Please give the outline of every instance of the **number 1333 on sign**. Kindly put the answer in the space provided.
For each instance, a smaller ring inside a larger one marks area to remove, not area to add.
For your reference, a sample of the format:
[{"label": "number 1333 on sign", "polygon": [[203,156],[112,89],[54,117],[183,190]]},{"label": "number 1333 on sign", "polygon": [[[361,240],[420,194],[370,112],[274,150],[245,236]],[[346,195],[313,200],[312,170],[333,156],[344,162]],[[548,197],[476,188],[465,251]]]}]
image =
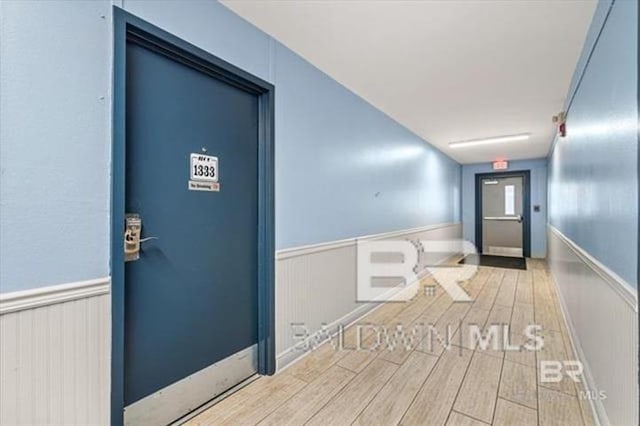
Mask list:
[{"label": "number 1333 on sign", "polygon": [[190,156],[190,179],[192,180],[214,182],[218,182],[219,173],[218,166],[218,157],[192,153]]}]

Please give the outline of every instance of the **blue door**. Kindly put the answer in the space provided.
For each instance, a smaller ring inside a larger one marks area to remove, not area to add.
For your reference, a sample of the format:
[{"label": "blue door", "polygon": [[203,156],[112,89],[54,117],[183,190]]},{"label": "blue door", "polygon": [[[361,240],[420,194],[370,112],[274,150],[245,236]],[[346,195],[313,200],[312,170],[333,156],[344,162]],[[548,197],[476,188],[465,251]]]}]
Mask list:
[{"label": "blue door", "polygon": [[[126,214],[138,214],[141,224],[140,257],[125,264],[125,331],[124,376],[125,422],[138,424],[167,422],[179,417],[256,372],[256,345],[258,337],[258,163],[259,104],[257,95],[219,79],[185,61],[179,61],[147,46],[128,40],[126,51]],[[218,162],[208,167],[191,158]]]}]

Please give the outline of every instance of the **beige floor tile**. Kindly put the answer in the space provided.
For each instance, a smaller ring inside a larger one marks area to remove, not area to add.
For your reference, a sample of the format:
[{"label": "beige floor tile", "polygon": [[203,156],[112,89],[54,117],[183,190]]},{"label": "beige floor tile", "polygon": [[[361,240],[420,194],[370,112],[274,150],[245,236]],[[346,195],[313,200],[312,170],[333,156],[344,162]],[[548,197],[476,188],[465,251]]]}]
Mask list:
[{"label": "beige floor tile", "polygon": [[312,351],[286,370],[286,374],[293,376],[306,382],[311,382],[316,379],[333,365],[339,361],[342,357],[346,356],[349,352],[335,347],[330,343],[329,342]]},{"label": "beige floor tile", "polygon": [[524,405],[533,409],[537,409],[537,394],[536,369],[517,363],[505,361],[503,367],[499,395],[502,398]]},{"label": "beige floor tile", "polygon": [[413,352],[367,407],[355,423],[362,425],[371,425],[375,424],[386,425],[393,425],[398,423],[436,363],[437,358],[420,352]]},{"label": "beige floor tile", "polygon": [[499,398],[498,399],[493,425],[496,426],[537,426],[537,414],[535,410],[525,407],[503,399]]},{"label": "beige floor tile", "polygon": [[267,416],[287,400],[306,386],[305,382],[289,375],[283,374],[274,376],[261,378],[205,411],[188,422],[187,425],[222,425],[255,424]]},{"label": "beige floor tile", "polygon": [[480,420],[487,423],[492,421],[494,408],[499,386],[502,360],[476,351],[474,354],[454,405],[454,410],[458,412]]},{"label": "beige floor tile", "polygon": [[376,347],[377,343],[377,336],[371,336],[371,335],[361,342],[358,345],[355,349],[350,350],[348,354],[340,359],[336,364],[341,367],[357,373],[361,372],[367,365],[375,359],[379,348]]},{"label": "beige floor tile", "polygon": [[[369,323],[360,328],[360,333],[356,332],[356,349],[352,351],[338,361],[338,365],[357,373],[361,371],[382,352],[386,352],[391,347],[395,347],[395,343],[398,335],[396,332],[399,327],[403,329],[411,325],[412,321],[419,317],[429,305],[435,302],[435,298],[431,296],[418,295],[412,302],[406,303],[401,302],[393,304],[393,309],[388,309],[374,319],[378,323]],[[393,312],[397,315],[392,316]]]},{"label": "beige floor tile", "polygon": [[491,310],[498,292],[504,273],[501,271],[495,269],[491,271],[490,275],[482,289],[474,302],[473,307],[476,308],[488,310]]},{"label": "beige floor tile", "polygon": [[460,347],[460,353],[456,351],[446,351],[442,355],[420,391],[402,419],[401,424],[406,425],[422,425],[427,424],[436,426],[445,424],[470,361],[472,352]]},{"label": "beige floor tile", "polygon": [[454,302],[433,326],[434,327],[428,329],[425,337],[417,349],[426,353],[437,356],[441,355],[444,350],[449,350],[455,341],[453,337],[470,308],[472,303],[466,302]]},{"label": "beige floor tile", "polygon": [[499,305],[494,305],[492,308],[486,321],[483,334],[486,343],[486,349],[481,345],[477,346],[476,351],[481,351],[486,354],[502,358],[504,355],[504,350],[505,336],[508,336],[512,308]]},{"label": "beige floor tile", "polygon": [[335,425],[350,424],[361,412],[378,393],[399,367],[392,363],[380,360],[375,360],[354,378],[318,412],[313,417],[308,424],[311,425]]},{"label": "beige floor tile", "polygon": [[[595,421],[591,405],[589,399],[585,397],[578,397],[580,407],[583,421],[586,426],[595,426]],[[584,392],[584,390],[581,386],[578,390],[578,394],[579,396],[581,391]]]},{"label": "beige floor tile", "polygon": [[483,329],[490,312],[491,311],[474,307],[469,310],[461,325],[454,335],[453,340],[454,344],[470,349],[476,349],[471,338],[472,334],[471,333],[472,328],[481,332]]},{"label": "beige floor tile", "polygon": [[491,271],[487,268],[479,267],[472,278],[466,282],[463,286],[471,298],[475,300],[478,296],[482,289],[485,285],[490,275]]},{"label": "beige floor tile", "polygon": [[428,324],[435,324],[439,319],[449,308],[453,302],[451,298],[446,293],[442,293],[431,305],[430,304],[416,321],[421,323]]},{"label": "beige floor tile", "polygon": [[390,324],[395,325],[399,324],[405,327],[408,326],[421,316],[426,309],[432,304],[443,294],[443,290],[439,286],[435,285],[434,289],[435,293],[431,295],[427,295],[423,290],[417,295],[415,300],[404,309],[395,317],[391,320]]},{"label": "beige floor tile", "polygon": [[534,309],[534,305],[516,302],[513,307],[513,311],[511,321],[512,323],[516,323],[520,325],[526,325],[535,324]]},{"label": "beige floor tile", "polygon": [[488,424],[475,419],[471,418],[462,414],[452,411],[450,414],[446,424],[446,426],[484,426]]},{"label": "beige floor tile", "polygon": [[558,382],[554,382],[547,379],[543,379],[540,369],[545,362],[558,362],[571,361],[570,357],[566,354],[563,340],[560,332],[548,330],[543,330],[544,344],[541,350],[536,352],[538,364],[538,382],[540,386],[559,391],[572,395],[576,395],[575,384],[572,378],[566,374],[566,370],[573,367],[562,365],[562,379]]},{"label": "beige floor tile", "polygon": [[355,377],[355,374],[337,366],[333,366],[314,381],[308,385],[298,393],[287,401],[259,424],[264,425],[272,425],[276,426],[285,425],[302,425],[307,421],[318,411],[350,381]]},{"label": "beige floor tile", "polygon": [[[413,350],[418,348],[425,336],[427,335],[430,325],[435,325],[440,318],[449,308],[453,303],[450,297],[444,293],[430,304],[420,316],[407,327],[402,327],[402,331],[397,334],[394,340],[398,344],[392,348],[388,345],[381,350],[378,356],[378,359],[389,361],[398,364],[402,364]],[[404,338],[399,338],[400,333],[404,335]]]},{"label": "beige floor tile", "polygon": [[539,424],[542,426],[578,426],[583,424],[579,403],[576,397],[542,387],[539,387]]},{"label": "beige floor tile", "polygon": [[515,297],[515,303],[530,304],[532,305],[534,303],[533,294],[533,276],[531,271],[518,271],[518,276],[517,287]]},{"label": "beige floor tile", "polygon": [[[508,350],[505,354],[505,359],[514,362],[516,362],[536,368],[536,351],[530,347],[536,343],[527,333],[527,326],[535,325],[534,318],[533,306],[528,304],[516,303],[515,302],[509,332],[509,341],[510,345],[519,347],[519,350]],[[536,331],[530,328],[529,333]]]},{"label": "beige floor tile", "polygon": [[495,300],[495,304],[509,307],[513,306],[515,296],[518,277],[518,271],[514,270],[505,270],[503,278],[500,287]]}]

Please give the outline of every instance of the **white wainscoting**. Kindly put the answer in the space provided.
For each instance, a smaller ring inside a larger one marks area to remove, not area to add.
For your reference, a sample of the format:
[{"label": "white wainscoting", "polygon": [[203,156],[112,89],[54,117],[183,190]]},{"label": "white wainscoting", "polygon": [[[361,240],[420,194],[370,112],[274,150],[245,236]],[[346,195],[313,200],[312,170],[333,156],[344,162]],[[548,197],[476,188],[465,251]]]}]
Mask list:
[{"label": "white wainscoting", "polygon": [[592,401],[592,406],[602,424],[621,425],[638,424],[638,325],[637,292],[620,278],[553,227],[549,226],[548,232],[549,250],[549,264],[552,276],[558,289],[564,314],[568,321],[572,339],[578,355],[585,367],[586,386],[593,392],[606,391],[606,399]]},{"label": "white wainscoting", "polygon": [[110,278],[99,279],[0,295],[0,425],[109,425],[110,376]]},{"label": "white wainscoting", "polygon": [[[276,348],[278,369],[281,369],[305,353],[295,347],[298,342],[295,335],[293,324],[304,325],[311,334],[317,333],[324,324],[328,330],[335,330],[338,324],[349,325],[378,305],[356,302],[356,245],[358,240],[367,239],[432,240],[448,240],[461,238],[461,223],[449,223],[343,240],[277,251],[276,260]],[[433,265],[437,260],[431,258],[429,263]]]},{"label": "white wainscoting", "polygon": [[[110,330],[110,278],[47,287],[21,292],[0,294],[0,425],[107,425],[109,421],[111,335]],[[347,324],[354,321],[376,306],[372,304],[356,303],[356,241],[363,239],[441,240],[458,239],[461,235],[461,224],[436,225],[279,251],[276,262],[276,330],[279,369],[303,354],[292,349],[296,342],[291,331],[291,323],[304,323],[312,333],[318,331],[322,324]],[[433,264],[439,259],[429,259],[429,264]]]}]

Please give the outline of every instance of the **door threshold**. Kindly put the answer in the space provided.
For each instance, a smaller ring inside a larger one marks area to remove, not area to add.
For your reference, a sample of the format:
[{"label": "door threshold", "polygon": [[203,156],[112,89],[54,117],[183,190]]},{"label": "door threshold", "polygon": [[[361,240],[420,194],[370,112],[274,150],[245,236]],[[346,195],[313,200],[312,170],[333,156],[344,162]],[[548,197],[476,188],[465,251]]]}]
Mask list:
[{"label": "door threshold", "polygon": [[235,393],[261,377],[259,374],[254,374],[241,382],[230,388],[226,391],[207,402],[184,416],[169,424],[169,426],[178,426],[184,424],[210,408],[221,401],[229,397]]}]

